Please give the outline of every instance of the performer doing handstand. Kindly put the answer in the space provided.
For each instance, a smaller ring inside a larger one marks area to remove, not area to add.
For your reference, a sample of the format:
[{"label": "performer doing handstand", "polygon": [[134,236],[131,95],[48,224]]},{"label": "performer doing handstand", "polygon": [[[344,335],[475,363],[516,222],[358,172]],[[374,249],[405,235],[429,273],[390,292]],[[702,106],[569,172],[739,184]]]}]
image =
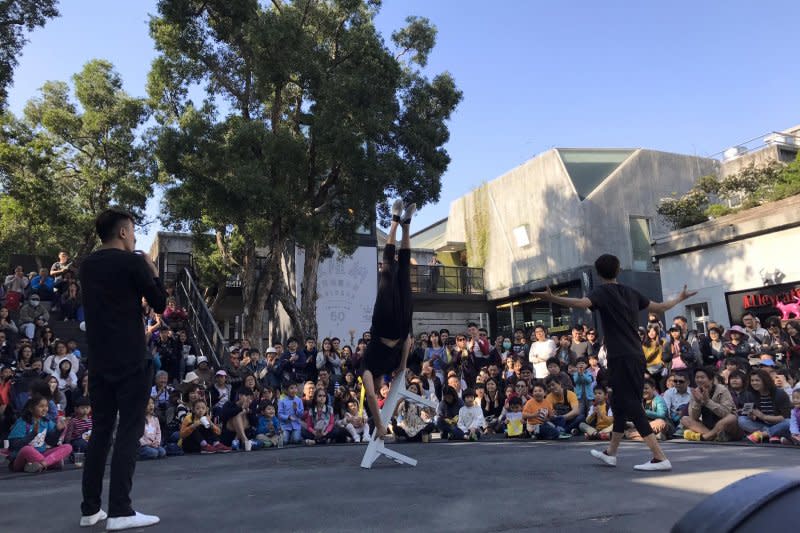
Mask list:
[{"label": "performer doing handstand", "polygon": [[[403,214],[403,200],[397,200],[392,207],[392,221],[384,251],[376,300],[374,308],[370,332],[371,338],[362,360],[362,377],[370,412],[373,418],[376,430],[375,438],[381,438],[388,432],[381,419],[375,388],[377,380],[396,370],[399,372],[405,369],[408,355],[414,339],[409,337],[413,310],[410,277],[410,236],[409,225],[416,208],[415,204],[407,205]],[[400,248],[395,259],[397,229],[400,224],[404,228]]]}]

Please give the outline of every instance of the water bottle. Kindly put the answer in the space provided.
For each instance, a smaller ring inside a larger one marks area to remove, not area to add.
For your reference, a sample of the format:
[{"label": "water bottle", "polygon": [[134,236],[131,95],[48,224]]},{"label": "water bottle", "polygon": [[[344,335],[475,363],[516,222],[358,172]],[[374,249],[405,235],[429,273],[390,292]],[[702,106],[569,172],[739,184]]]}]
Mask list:
[{"label": "water bottle", "polygon": [[232,442],[232,450],[237,451],[239,450],[240,446],[240,442],[238,439],[234,439]]}]

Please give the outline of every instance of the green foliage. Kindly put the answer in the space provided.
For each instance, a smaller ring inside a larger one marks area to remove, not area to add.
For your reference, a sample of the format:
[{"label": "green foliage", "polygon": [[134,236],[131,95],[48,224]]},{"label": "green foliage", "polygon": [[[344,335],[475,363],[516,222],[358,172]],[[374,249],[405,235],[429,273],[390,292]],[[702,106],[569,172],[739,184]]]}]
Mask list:
[{"label": "green foliage", "polygon": [[490,203],[488,184],[484,183],[470,195],[464,210],[468,239],[466,243],[466,249],[469,266],[477,268],[484,268],[489,255],[489,216],[488,207]]},{"label": "green foliage", "polygon": [[148,147],[138,138],[138,131],[149,115],[144,100],[130,97],[123,91],[121,79],[108,61],[92,60],[73,79],[76,102],[70,95],[69,86],[63,82],[46,82],[38,96],[28,101],[22,121],[9,114],[4,115],[0,143],[0,188],[6,196],[1,208],[0,243],[19,252],[48,254],[58,247],[66,248],[78,256],[88,253],[95,246],[94,219],[98,213],[111,205],[122,206],[141,216],[157,175],[148,155]]},{"label": "green foliage", "polygon": [[0,107],[5,106],[8,87],[12,82],[13,72],[18,63],[18,58],[22,49],[27,42],[26,33],[33,31],[37,27],[43,27],[48,19],[60,16],[57,7],[58,0],[2,0],[0,4]]},{"label": "green foliage", "polygon": [[663,199],[656,211],[675,229],[683,228],[707,221],[711,217],[716,218],[762,205],[767,202],[779,200],[800,193],[800,159],[787,165],[774,161],[758,166],[753,163],[736,173],[721,179],[714,176],[704,176],[683,196]]},{"label": "green foliage", "polygon": [[[290,250],[289,242],[317,249],[320,241],[348,252],[355,248],[357,227],[374,224],[376,204],[383,221],[388,213],[387,196],[405,194],[420,205],[438,200],[442,175],[451,160],[443,147],[450,137],[446,123],[462,96],[447,72],[428,79],[413,65],[424,65],[435,42],[435,30],[426,19],[409,18],[407,27],[392,35],[398,50],[389,49],[373,24],[380,2],[356,0],[295,1],[161,0],[150,27],[159,54],[148,78],[148,90],[160,124],[156,149],[162,172],[168,180],[163,220],[169,225],[185,225],[197,232],[210,228],[224,236],[217,240],[222,256],[243,265],[245,259],[226,249],[228,237],[237,233],[246,244],[241,253],[253,255],[255,247]],[[206,91],[203,102],[192,101],[189,90],[198,84]]]}]

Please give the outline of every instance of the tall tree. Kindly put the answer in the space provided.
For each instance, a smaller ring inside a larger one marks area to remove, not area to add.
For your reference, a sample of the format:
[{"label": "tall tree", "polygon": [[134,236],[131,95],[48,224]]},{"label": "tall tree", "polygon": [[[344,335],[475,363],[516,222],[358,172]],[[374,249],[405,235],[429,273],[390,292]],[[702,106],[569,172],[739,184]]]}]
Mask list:
[{"label": "tall tree", "polygon": [[[393,47],[389,47],[373,25],[380,1],[346,0],[310,0],[259,2],[255,0],[161,0],[150,28],[159,54],[150,73],[149,91],[162,126],[157,151],[164,171],[172,181],[164,196],[168,222],[185,225],[196,232],[213,232],[220,259],[232,268],[242,268],[245,333],[258,342],[263,338],[263,312],[267,301],[279,302],[290,316],[295,333],[316,335],[316,267],[334,246],[346,253],[355,249],[357,227],[375,223],[376,207],[382,217],[387,216],[386,197],[406,193],[419,204],[437,200],[449,157],[443,147],[449,137],[446,122],[462,97],[449,73],[442,73],[429,80],[421,71],[435,42],[435,29],[426,19],[408,18],[406,27],[392,34]],[[305,250],[305,266],[300,301],[295,289],[295,246]],[[190,96],[198,85],[205,89],[203,102],[194,102]],[[233,240],[241,243],[239,255],[228,246]]]},{"label": "tall tree", "polygon": [[69,86],[63,82],[46,82],[39,96],[28,102],[21,121],[8,114],[4,114],[4,127],[0,131],[0,189],[4,194],[0,206],[0,242],[33,253],[52,252],[55,246],[66,248],[79,257],[91,251],[95,245],[94,220],[99,212],[111,205],[122,206],[141,216],[159,173],[150,156],[150,148],[140,137],[140,131],[149,114],[145,99],[130,97],[123,91],[121,79],[108,61],[92,60],[73,79],[75,101],[71,98]]},{"label": "tall tree", "polygon": [[32,31],[37,27],[43,27],[48,19],[60,16],[57,7],[58,0],[0,0],[0,107],[5,105],[8,87],[12,81],[14,68],[18,65],[18,58],[23,47],[27,43],[26,33]]}]

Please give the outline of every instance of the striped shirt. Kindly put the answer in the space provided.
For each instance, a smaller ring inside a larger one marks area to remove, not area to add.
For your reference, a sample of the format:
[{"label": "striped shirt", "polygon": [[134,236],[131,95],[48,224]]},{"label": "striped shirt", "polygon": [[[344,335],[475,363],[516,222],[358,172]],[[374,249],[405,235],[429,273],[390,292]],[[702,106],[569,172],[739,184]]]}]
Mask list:
[{"label": "striped shirt", "polygon": [[90,416],[85,419],[73,418],[70,423],[64,435],[64,442],[68,443],[71,441],[82,437],[84,433],[92,430],[92,420]]}]

